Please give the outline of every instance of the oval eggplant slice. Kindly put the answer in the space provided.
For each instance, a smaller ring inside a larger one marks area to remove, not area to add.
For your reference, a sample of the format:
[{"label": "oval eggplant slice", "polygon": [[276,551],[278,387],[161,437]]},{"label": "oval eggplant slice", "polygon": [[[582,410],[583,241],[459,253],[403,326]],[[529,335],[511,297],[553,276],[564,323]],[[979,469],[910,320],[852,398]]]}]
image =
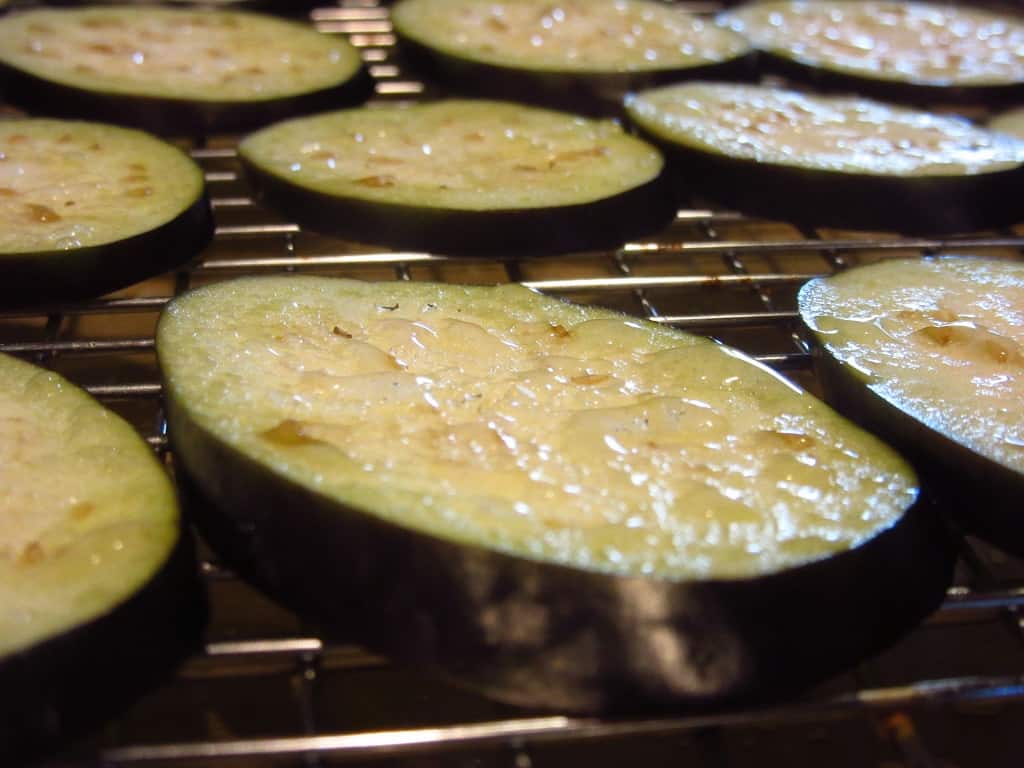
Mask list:
[{"label": "oval eggplant slice", "polygon": [[964,524],[1004,548],[1024,555],[1024,524],[1020,503],[1024,493],[1024,264],[998,260],[951,257],[882,262],[808,283],[799,294],[800,313],[820,346],[819,362],[830,399],[905,452],[915,462],[923,476],[955,498]]},{"label": "oval eggplant slice", "polygon": [[1017,201],[1024,176],[1024,142],[973,125],[960,118],[933,115],[856,98],[820,97],[770,87],[694,82],[647,91],[626,98],[628,116],[643,132],[662,146],[676,164],[681,183],[699,179],[695,191],[745,211],[807,225],[936,234],[977,230],[1012,224],[1023,216]]},{"label": "oval eggplant slice", "polygon": [[176,661],[197,645],[205,613],[190,543],[183,534],[173,488],[165,471],[132,427],[55,374],[6,356],[0,358],[0,565],[0,759],[57,747],[57,742],[108,715],[166,674]]},{"label": "oval eggplant slice", "polygon": [[775,695],[841,669],[913,625],[943,597],[952,559],[940,520],[918,500],[915,476],[897,454],[782,378],[730,348],[606,310],[569,305],[514,286],[492,288],[294,278],[252,278],[206,287],[173,301],[158,325],[158,354],[166,388],[172,439],[183,475],[210,505],[200,518],[210,537],[235,566],[280,599],[379,648],[437,667],[504,700],[533,706],[606,709]]},{"label": "oval eggplant slice", "polygon": [[0,305],[11,305],[91,297],[127,285],[189,261],[207,244],[213,234],[213,219],[201,169],[179,149],[139,131],[99,124],[41,119],[0,121],[0,296]]},{"label": "oval eggplant slice", "polygon": [[556,252],[620,245],[627,239],[659,230],[672,222],[676,208],[669,185],[662,175],[663,158],[655,148],[631,136],[611,121],[593,121],[572,115],[499,102],[451,100],[409,107],[366,108],[302,118],[272,126],[246,138],[239,147],[241,161],[259,197],[311,229],[398,247],[460,253],[529,250]]},{"label": "oval eggplant slice", "polygon": [[930,4],[907,2],[808,2],[798,1],[752,3],[723,15],[721,22],[748,38],[764,54],[769,67],[787,75],[811,81],[820,86],[851,90],[893,100],[923,103],[1017,99],[1024,95],[1024,22],[1016,18],[954,4]]},{"label": "oval eggplant slice", "polygon": [[588,112],[604,113],[621,111],[621,98],[629,91],[693,77],[738,79],[753,74],[751,48],[744,38],[706,19],[647,0],[569,0],[555,4],[542,0],[403,0],[394,7],[391,17],[403,49],[419,66],[453,86],[484,96],[507,98]]},{"label": "oval eggplant slice", "polygon": [[244,12],[156,7],[107,7],[36,10],[11,15],[0,20],[0,69],[8,101],[43,114],[98,119],[145,128],[161,134],[196,134],[247,129],[298,114],[358,103],[372,93],[372,82],[357,51],[343,39],[322,35],[307,25]]}]

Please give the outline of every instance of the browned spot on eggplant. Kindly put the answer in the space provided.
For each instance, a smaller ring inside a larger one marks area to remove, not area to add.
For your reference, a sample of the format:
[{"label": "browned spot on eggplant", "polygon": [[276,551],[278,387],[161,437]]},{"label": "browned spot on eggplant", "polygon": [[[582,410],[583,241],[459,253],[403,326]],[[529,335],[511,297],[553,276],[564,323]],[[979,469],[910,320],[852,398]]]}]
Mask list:
[{"label": "browned spot on eggplant", "polygon": [[808,435],[797,433],[774,430],[759,430],[757,435],[761,442],[764,443],[789,450],[800,450],[809,448],[813,446],[817,443],[816,439]]},{"label": "browned spot on eggplant", "polygon": [[23,549],[19,556],[17,561],[19,565],[25,566],[29,566],[37,564],[45,558],[45,553],[41,545],[36,541],[32,541]]},{"label": "browned spot on eggplant", "polygon": [[325,442],[311,436],[308,424],[297,420],[287,419],[272,428],[260,433],[261,437],[275,444],[292,446],[301,445],[323,444]]},{"label": "browned spot on eggplant", "polygon": [[96,509],[94,502],[82,501],[73,505],[70,510],[70,516],[75,520],[83,520],[91,516]]},{"label": "browned spot on eggplant", "polygon": [[364,186],[374,188],[383,188],[395,186],[397,179],[391,175],[374,175],[357,179],[354,183]]},{"label": "browned spot on eggplant", "polygon": [[48,206],[39,204],[26,204],[26,210],[29,216],[33,221],[41,223],[48,223],[60,221],[61,217],[58,213]]}]

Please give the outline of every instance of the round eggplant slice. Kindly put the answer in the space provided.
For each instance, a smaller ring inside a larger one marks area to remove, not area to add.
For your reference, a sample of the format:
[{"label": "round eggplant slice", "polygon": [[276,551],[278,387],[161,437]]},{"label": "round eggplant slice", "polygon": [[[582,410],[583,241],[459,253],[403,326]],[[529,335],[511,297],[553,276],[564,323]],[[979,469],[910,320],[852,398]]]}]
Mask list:
[{"label": "round eggplant slice", "polygon": [[159,322],[157,348],[166,389],[171,435],[183,475],[206,507],[196,511],[200,523],[228,561],[278,598],[367,644],[444,671],[503,700],[531,706],[597,710],[774,696],[837,671],[896,638],[940,602],[951,574],[951,542],[938,515],[919,501],[914,473],[890,449],[781,377],[728,347],[606,310],[569,305],[516,286],[474,287],[296,278],[248,278],[203,288],[173,301]]},{"label": "round eggplant slice", "polygon": [[1024,178],[1024,142],[974,125],[961,118],[935,115],[856,98],[816,96],[764,86],[708,83],[691,83],[651,90],[627,97],[627,114],[640,131],[662,146],[676,166],[681,185],[696,179],[694,191],[747,212],[807,225],[931,234],[972,231],[1014,224],[1023,216],[1018,201]]},{"label": "round eggplant slice", "polygon": [[0,356],[0,637],[0,760],[56,748],[60,741],[107,716],[168,673],[176,661],[197,646],[205,613],[189,539],[183,533],[171,481],[149,448],[127,423],[55,374],[7,356]]},{"label": "round eggplant slice", "polygon": [[392,10],[392,20],[403,49],[419,66],[455,87],[484,96],[508,98],[593,113],[619,113],[623,96],[632,90],[694,77],[737,79],[753,74],[750,45],[739,35],[715,25],[714,21],[646,0],[569,0],[555,4],[542,0],[403,0]]},{"label": "round eggplant slice", "polygon": [[119,288],[189,261],[209,242],[213,232],[213,220],[201,169],[179,149],[139,131],[100,124],[42,119],[0,121],[0,276],[0,306],[91,297]]},{"label": "round eggplant slice", "polygon": [[672,221],[676,209],[659,150],[627,134],[615,123],[501,102],[452,100],[408,107],[365,108],[302,118],[272,126],[246,138],[239,147],[240,158],[258,197],[311,229],[396,247],[456,253],[536,251],[552,253],[621,245],[625,240],[660,230]]},{"label": "round eggplant slice", "polygon": [[902,2],[810,2],[798,1],[752,3],[723,15],[721,23],[746,36],[762,54],[768,66],[783,74],[812,82],[820,87],[835,87],[897,101],[921,103],[954,102],[980,102],[1024,97],[1024,20],[961,5]]},{"label": "round eggplant slice", "polygon": [[818,360],[830,400],[905,452],[917,466],[923,477],[955,500],[964,525],[1006,549],[1024,555],[1024,523],[1020,504],[1024,486],[1024,263],[959,257],[940,258],[881,262],[808,283],[799,294],[800,313],[820,346]]},{"label": "round eggplant slice", "polygon": [[93,8],[36,10],[10,15],[0,20],[0,82],[5,82],[7,100],[27,109],[58,116],[95,118],[143,128],[162,134],[200,134],[247,129],[295,115],[362,102],[372,91],[372,82],[356,49],[340,38],[324,35],[303,24],[243,12],[149,6],[129,7],[102,6]]}]

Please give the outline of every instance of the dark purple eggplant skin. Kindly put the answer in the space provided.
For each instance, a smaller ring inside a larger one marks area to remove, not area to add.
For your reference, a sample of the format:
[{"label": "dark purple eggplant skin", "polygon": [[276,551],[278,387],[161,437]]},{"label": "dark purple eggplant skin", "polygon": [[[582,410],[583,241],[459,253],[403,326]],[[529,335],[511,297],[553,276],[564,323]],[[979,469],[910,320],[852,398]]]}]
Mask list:
[{"label": "dark purple eggplant skin", "polygon": [[456,93],[517,101],[594,116],[622,116],[622,99],[627,93],[685,80],[753,81],[757,76],[756,56],[753,52],[717,63],[654,71],[593,73],[527,69],[481,62],[452,55],[424,45],[396,31],[399,38],[399,53],[412,70]]},{"label": "dark purple eggplant skin", "polygon": [[143,129],[159,135],[202,139],[213,133],[235,133],[253,129],[294,116],[361,104],[374,93],[374,81],[364,65],[349,79],[330,87],[291,96],[251,101],[217,101],[139,96],[72,87],[41,78],[13,66],[0,63],[0,93],[6,101],[37,115],[94,120]]},{"label": "dark purple eggplant skin", "polygon": [[407,662],[451,678],[506,703],[545,710],[628,713],[667,709],[710,708],[778,699],[842,671],[895,641],[938,606],[952,577],[956,539],[932,503],[919,498],[896,524],[848,552],[762,577],[732,580],[678,581],[590,572],[418,533],[331,500],[268,471],[194,422],[183,405],[168,391],[168,416],[185,502],[208,541],[235,570],[282,603],[321,624],[337,639],[362,643]]},{"label": "dark purple eggplant skin", "polygon": [[91,298],[184,265],[196,257],[210,241],[214,232],[214,220],[208,196],[205,191],[192,205],[172,220],[154,229],[117,241],[83,248],[30,253],[0,254],[0,309],[62,301]]},{"label": "dark purple eggplant skin", "polygon": [[638,133],[663,151],[671,167],[680,198],[695,194],[751,215],[790,222],[800,226],[898,232],[907,235],[942,235],[1000,228],[1024,221],[1024,211],[1019,202],[1024,186],[1024,165],[989,173],[953,176],[892,176],[846,173],[802,168],[742,159],[667,142],[638,127]]},{"label": "dark purple eggplant skin", "polygon": [[648,182],[607,198],[576,204],[542,208],[502,209],[483,211],[387,203],[331,195],[299,187],[256,166],[242,153],[240,158],[246,177],[259,201],[293,219],[303,227],[323,233],[400,249],[426,250],[449,255],[482,255],[520,257],[524,254],[549,255],[590,249],[619,247],[628,240],[658,233],[673,221],[678,207],[666,171]]},{"label": "dark purple eggplant skin", "polygon": [[128,707],[135,700],[168,679],[180,662],[200,649],[208,612],[205,591],[199,577],[191,534],[182,530],[177,544],[159,570],[140,590],[96,619],[19,652],[0,657],[0,764],[7,766],[45,757]]},{"label": "dark purple eggplant skin", "polygon": [[815,371],[821,384],[826,401],[850,419],[878,436],[898,450],[913,466],[932,496],[944,499],[960,527],[1009,552],[1024,556],[1024,519],[1022,505],[1024,498],[1024,475],[976,453],[948,436],[926,425],[869,388],[865,377],[849,365],[833,356],[825,346],[826,341],[807,327],[807,335],[815,342],[812,348]]},{"label": "dark purple eggplant skin", "polygon": [[885,101],[922,106],[941,104],[960,105],[1007,105],[1019,103],[1024,99],[1024,82],[990,85],[955,86],[918,82],[889,80],[854,74],[767,51],[759,51],[758,64],[764,74],[777,75],[796,82],[801,82],[820,90],[841,93],[855,93]]}]

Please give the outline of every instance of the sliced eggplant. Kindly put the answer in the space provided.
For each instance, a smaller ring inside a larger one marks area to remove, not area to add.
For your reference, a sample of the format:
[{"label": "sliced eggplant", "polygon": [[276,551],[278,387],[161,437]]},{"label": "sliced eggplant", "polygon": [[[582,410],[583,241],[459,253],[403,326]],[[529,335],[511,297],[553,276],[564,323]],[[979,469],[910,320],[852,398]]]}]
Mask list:
[{"label": "sliced eggplant", "polygon": [[356,49],[342,39],[321,34],[307,25],[244,12],[150,6],[128,7],[105,6],[90,8],[31,10],[0,19],[0,82],[5,82],[7,100],[41,114],[98,119],[145,128],[161,134],[200,134],[247,129],[298,114],[359,103],[372,94],[372,82]]},{"label": "sliced eggplant", "polygon": [[201,169],[178,148],[139,131],[101,124],[43,119],[0,121],[0,306],[91,297],[127,285],[189,261],[207,244],[213,234],[213,219]]},{"label": "sliced eggplant", "polygon": [[681,183],[715,200],[741,210],[806,225],[931,234],[973,231],[1012,224],[1024,217],[1018,201],[1024,178],[1024,142],[974,125],[961,118],[935,115],[851,97],[824,97],[764,86],[708,83],[690,83],[647,91],[627,97],[627,113],[642,132],[664,148],[676,165]]},{"label": "sliced eggplant", "polygon": [[729,348],[638,319],[548,299],[517,286],[471,287],[290,277],[245,279],[205,287],[173,301],[159,323],[157,345],[179,473],[207,504],[196,518],[229,562],[278,598],[358,640],[449,673],[499,698],[523,705],[593,710],[774,696],[842,669],[908,629],[938,603],[951,574],[951,546],[939,517],[919,499],[914,473],[895,453],[780,376]]},{"label": "sliced eggplant", "polygon": [[620,245],[625,240],[661,229],[672,221],[676,209],[659,150],[629,135],[616,124],[504,102],[451,100],[406,107],[366,108],[301,118],[272,126],[246,138],[239,147],[240,158],[258,196],[302,224],[316,230],[397,247],[457,253],[534,251],[557,252]]},{"label": "sliced eggplant", "polygon": [[166,472],[132,427],[59,376],[10,357],[0,356],[0,562],[0,758],[6,766],[16,757],[56,748],[61,740],[104,717],[168,673],[173,664],[198,643],[204,612],[191,545],[183,533],[174,492]]},{"label": "sliced eggplant", "polygon": [[921,103],[954,102],[980,102],[1024,97],[1024,20],[958,4],[932,4],[905,2],[792,1],[751,3],[724,15],[721,23],[746,36],[776,71],[826,87],[835,87],[893,100]]},{"label": "sliced eggplant", "polygon": [[753,74],[751,48],[743,37],[715,25],[713,20],[688,14],[662,3],[643,0],[568,0],[554,4],[545,0],[402,0],[392,9],[392,20],[404,52],[425,70],[457,88],[483,96],[509,98],[588,112],[620,112],[622,96],[632,90],[695,77],[737,79]]},{"label": "sliced eggplant", "polygon": [[799,294],[800,313],[820,346],[818,359],[830,400],[899,448],[914,461],[922,475],[955,500],[965,526],[1004,548],[1024,555],[1024,519],[1020,503],[1024,495],[1024,263],[1003,260],[947,257],[881,262],[808,283]]}]

